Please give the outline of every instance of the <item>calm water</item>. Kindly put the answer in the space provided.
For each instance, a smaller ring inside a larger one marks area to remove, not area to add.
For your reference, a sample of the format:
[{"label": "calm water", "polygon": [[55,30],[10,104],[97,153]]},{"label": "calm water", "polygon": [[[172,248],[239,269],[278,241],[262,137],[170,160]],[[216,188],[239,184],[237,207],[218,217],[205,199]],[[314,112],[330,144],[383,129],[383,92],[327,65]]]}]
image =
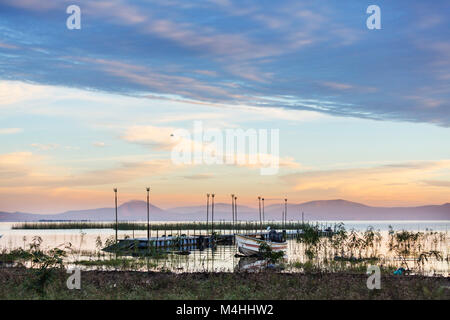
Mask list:
[{"label": "calm water", "polygon": [[[67,258],[68,263],[79,260],[97,259],[97,254],[102,253],[96,242],[100,239],[103,245],[106,240],[114,237],[115,231],[110,229],[62,230],[11,230],[13,223],[0,223],[0,232],[3,236],[0,240],[0,250],[11,250],[17,248],[27,248],[35,236],[41,237],[43,241],[41,245],[45,250],[56,247],[64,247],[70,244],[75,253],[71,253]],[[441,252],[445,261],[437,261],[430,259],[423,267],[424,274],[434,274],[449,275],[449,266],[448,257],[450,253],[448,230],[450,226],[450,221],[344,221],[345,228],[349,230],[364,231],[370,226],[381,233],[383,240],[378,249],[378,255],[385,257],[379,262],[385,265],[400,266],[400,262],[393,256],[388,256],[387,241],[389,225],[395,230],[422,231],[439,231],[445,235],[445,240],[437,242],[433,238],[427,239],[428,250],[435,249]],[[233,246],[219,246],[214,250],[209,248],[202,251],[192,250],[190,255],[185,256],[173,254],[169,254],[167,258],[161,259],[151,259],[151,268],[156,270],[165,269],[177,272],[212,271],[222,271],[231,272],[235,270],[251,270],[258,267],[261,262],[245,258],[236,257],[237,249]],[[293,263],[306,262],[303,244],[299,244],[294,240],[289,240],[286,260],[289,271],[296,271]],[[146,231],[119,231],[119,238],[130,237],[146,237]],[[105,254],[101,259],[110,259],[112,254]],[[193,230],[183,230],[182,233],[193,234]],[[335,221],[329,221],[326,225],[334,225]],[[159,231],[158,236],[164,235],[164,231]],[[178,234],[167,230],[166,234]],[[156,231],[152,231],[151,236],[156,236]],[[325,221],[318,223],[324,225]],[[226,234],[230,231],[222,231]]]}]

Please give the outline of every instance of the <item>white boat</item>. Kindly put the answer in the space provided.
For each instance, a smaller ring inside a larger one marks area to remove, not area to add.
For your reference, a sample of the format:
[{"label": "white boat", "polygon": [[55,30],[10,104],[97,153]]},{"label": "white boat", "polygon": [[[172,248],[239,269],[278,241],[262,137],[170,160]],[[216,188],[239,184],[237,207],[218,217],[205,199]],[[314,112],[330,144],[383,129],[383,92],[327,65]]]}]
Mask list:
[{"label": "white boat", "polygon": [[262,239],[259,239],[255,236],[236,235],[235,240],[238,250],[240,253],[246,256],[251,256],[258,255],[260,246],[262,243],[266,243],[272,250],[273,252],[277,252],[281,251],[286,252],[287,250],[287,241],[281,242],[275,242]]}]

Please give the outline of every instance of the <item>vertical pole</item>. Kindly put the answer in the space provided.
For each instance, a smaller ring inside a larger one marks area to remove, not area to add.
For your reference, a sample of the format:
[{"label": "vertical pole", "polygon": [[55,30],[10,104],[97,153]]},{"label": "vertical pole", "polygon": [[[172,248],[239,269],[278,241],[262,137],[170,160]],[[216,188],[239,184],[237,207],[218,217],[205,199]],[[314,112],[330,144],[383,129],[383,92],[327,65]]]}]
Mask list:
[{"label": "vertical pole", "polygon": [[235,227],[235,218],[234,203],[234,194],[231,195],[232,201],[231,207],[232,209],[232,227],[233,225],[232,229],[234,233],[235,229],[234,231]]},{"label": "vertical pole", "polygon": [[259,211],[260,227],[260,231],[262,234],[262,223],[261,208],[261,198],[262,197],[258,196],[259,206]]},{"label": "vertical pole", "polygon": [[265,219],[265,212],[264,207],[265,209],[264,202],[264,198],[262,198],[262,221],[264,225]]},{"label": "vertical pole", "polygon": [[210,194],[207,194],[207,213],[206,228],[206,232],[208,235],[209,231],[209,200]]},{"label": "vertical pole", "polygon": [[215,194],[210,195],[212,196],[212,208],[211,215],[212,231],[212,235],[214,232],[214,200]]},{"label": "vertical pole", "polygon": [[235,216],[235,220],[236,222],[238,221],[237,208],[237,198],[235,195],[234,200],[235,211],[234,209]]},{"label": "vertical pole", "polygon": [[284,210],[285,218],[285,224],[287,224],[287,198],[285,198],[285,212]]},{"label": "vertical pole", "polygon": [[115,227],[115,241],[117,245],[118,239],[118,218],[117,201],[117,188],[114,188],[115,198],[115,218],[116,222]]},{"label": "vertical pole", "polygon": [[148,244],[150,240],[150,231],[149,214],[149,196],[150,188],[148,187],[146,188],[147,194],[147,240]]}]

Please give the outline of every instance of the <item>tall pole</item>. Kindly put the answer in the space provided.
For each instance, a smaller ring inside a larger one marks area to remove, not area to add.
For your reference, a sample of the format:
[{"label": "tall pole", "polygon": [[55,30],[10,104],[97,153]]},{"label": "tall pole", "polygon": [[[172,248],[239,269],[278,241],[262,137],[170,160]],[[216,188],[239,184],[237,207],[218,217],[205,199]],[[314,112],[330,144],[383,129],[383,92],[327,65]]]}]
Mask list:
[{"label": "tall pole", "polygon": [[237,198],[235,195],[234,200],[234,204],[235,208],[234,211],[235,215],[235,219],[236,223],[238,221],[237,208]]},{"label": "tall pole", "polygon": [[212,208],[211,215],[212,231],[212,235],[214,232],[214,200],[215,194],[210,195],[212,196]]},{"label": "tall pole", "polygon": [[285,198],[285,208],[284,212],[285,216],[285,226],[287,223],[287,198]]},{"label": "tall pole", "polygon": [[260,226],[260,231],[262,234],[262,227],[261,212],[261,198],[259,195],[258,199],[259,203],[259,210]]},{"label": "tall pole", "polygon": [[232,201],[231,207],[232,211],[232,221],[233,231],[234,233],[235,222],[235,218],[234,203],[234,194],[231,195]]},{"label": "tall pole", "polygon": [[264,198],[262,198],[262,221],[264,224],[265,220],[265,214],[264,207],[265,209],[264,202]]},{"label": "tall pole", "polygon": [[117,245],[118,239],[118,218],[117,201],[117,188],[114,188],[115,198],[115,218],[116,222],[115,227],[115,241]]},{"label": "tall pole", "polygon": [[149,214],[149,198],[150,188],[148,187],[146,188],[147,194],[147,240],[149,243],[150,239],[150,231]]},{"label": "tall pole", "polygon": [[209,231],[209,200],[210,194],[207,194],[207,219],[206,224],[207,234]]}]

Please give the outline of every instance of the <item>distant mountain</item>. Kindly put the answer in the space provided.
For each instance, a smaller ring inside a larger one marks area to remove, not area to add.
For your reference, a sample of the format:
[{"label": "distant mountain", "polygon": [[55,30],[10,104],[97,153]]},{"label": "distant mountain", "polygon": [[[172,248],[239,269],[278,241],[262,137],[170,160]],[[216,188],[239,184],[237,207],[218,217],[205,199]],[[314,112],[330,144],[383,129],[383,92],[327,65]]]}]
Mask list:
[{"label": "distant mountain", "polygon": [[[450,203],[439,205],[431,205],[415,207],[374,207],[339,199],[337,200],[328,200],[312,201],[298,204],[288,203],[288,220],[301,220],[303,211],[305,220],[335,220],[339,221],[346,220],[450,220]],[[87,210],[69,211],[59,214],[45,215],[16,212],[14,213],[0,212],[0,221],[12,221],[63,220],[79,220],[106,221],[115,219],[115,208],[98,208]],[[206,205],[178,207],[165,210],[150,204],[150,220],[155,221],[201,221],[206,220]],[[118,206],[118,219],[124,221],[141,220],[146,220],[147,214],[147,205],[145,201],[133,200]],[[258,208],[238,205],[238,220],[259,220],[259,212]],[[265,220],[281,220],[284,204],[276,204],[266,205],[264,209]],[[231,220],[231,205],[224,203],[216,203],[214,210],[214,220]],[[212,211],[210,206],[210,217]]]},{"label": "distant mountain", "polygon": [[[297,220],[301,220],[302,212],[304,213],[305,220],[397,220],[450,220],[450,202],[443,205],[434,205],[415,207],[375,207],[369,206],[359,203],[338,199],[339,200],[328,200],[314,201],[298,204],[288,204],[288,219]],[[270,211],[269,217],[273,217],[274,211],[278,211],[279,217],[284,209],[282,205],[274,205]]]},{"label": "distant mountain", "polygon": [[[171,208],[166,211],[170,212],[170,213],[179,215],[180,217],[184,217],[185,220],[206,220],[206,205],[201,205],[199,206],[192,206]],[[214,210],[214,216],[215,220],[231,220],[231,204],[221,203],[215,203]],[[257,209],[246,206],[241,205],[237,204],[238,219],[243,220],[254,220],[259,219],[259,214]],[[209,214],[212,215],[212,209],[210,204]]]},{"label": "distant mountain", "polygon": [[[4,212],[0,212],[0,222],[11,222],[28,221],[32,221],[40,219],[41,215],[16,212],[12,213]],[[42,215],[43,217],[47,217],[50,215]]]},{"label": "distant mountain", "polygon": [[[96,209],[69,211],[57,214],[29,214],[17,212],[13,213],[0,212],[0,221],[10,221],[8,222],[25,221],[52,220],[79,220],[102,221],[115,220],[115,208],[98,208]],[[120,220],[147,220],[147,205],[145,201],[140,201],[134,200],[124,203],[118,207],[118,216]],[[172,218],[167,216],[167,212],[153,205],[150,205],[151,216],[152,220],[169,220]]]}]

